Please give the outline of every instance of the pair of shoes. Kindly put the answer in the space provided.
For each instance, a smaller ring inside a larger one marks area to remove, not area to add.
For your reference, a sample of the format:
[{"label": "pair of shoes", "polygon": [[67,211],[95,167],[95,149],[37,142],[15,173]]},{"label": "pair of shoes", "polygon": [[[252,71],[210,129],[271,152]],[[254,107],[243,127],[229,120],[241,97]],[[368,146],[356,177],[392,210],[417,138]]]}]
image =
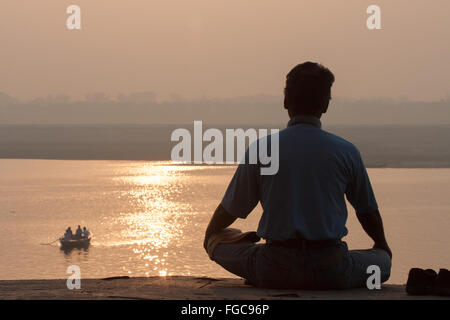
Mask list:
[{"label": "pair of shoes", "polygon": [[434,270],[430,269],[425,270],[417,268],[412,268],[409,273],[406,289],[407,293],[413,295],[429,295],[434,294],[444,296],[450,296],[450,271],[446,269],[440,269],[439,274],[437,274]]},{"label": "pair of shoes", "polygon": [[429,295],[434,293],[434,286],[437,278],[437,274],[434,270],[430,269],[425,270],[418,268],[412,268],[409,272],[406,288],[406,293],[413,295]]}]

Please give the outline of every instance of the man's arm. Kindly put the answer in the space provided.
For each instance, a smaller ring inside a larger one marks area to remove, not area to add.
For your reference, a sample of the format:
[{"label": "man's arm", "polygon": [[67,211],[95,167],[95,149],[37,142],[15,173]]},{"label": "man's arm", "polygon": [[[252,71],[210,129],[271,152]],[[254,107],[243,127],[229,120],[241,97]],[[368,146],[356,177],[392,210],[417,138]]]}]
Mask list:
[{"label": "man's arm", "polygon": [[384,229],[382,219],[379,210],[374,210],[376,211],[366,213],[360,212],[356,212],[357,217],[363,228],[368,235],[372,238],[375,243],[373,247],[385,250],[389,255],[392,259],[392,253],[385,237]]},{"label": "man's arm", "polygon": [[228,227],[238,218],[245,219],[248,215],[255,207],[259,201],[259,167],[255,164],[239,164],[221,202],[216,209],[210,221],[205,233],[204,244],[205,250],[209,237],[213,234],[218,232]]},{"label": "man's arm", "polygon": [[204,245],[205,251],[206,249],[208,240],[211,235],[220,231],[226,228],[232,224],[237,218],[229,214],[221,204],[219,204],[214,213],[205,232]]}]

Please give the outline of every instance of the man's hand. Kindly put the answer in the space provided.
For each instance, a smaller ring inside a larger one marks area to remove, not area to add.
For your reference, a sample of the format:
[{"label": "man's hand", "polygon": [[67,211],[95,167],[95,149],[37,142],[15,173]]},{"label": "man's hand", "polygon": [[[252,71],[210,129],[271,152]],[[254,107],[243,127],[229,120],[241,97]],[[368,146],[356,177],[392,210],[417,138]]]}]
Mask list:
[{"label": "man's hand", "polygon": [[203,245],[205,249],[206,250],[209,237],[213,234],[218,232],[226,228],[232,224],[237,218],[229,214],[221,204],[219,204],[214,213],[213,216],[210,221],[206,231]]},{"label": "man's hand", "polygon": [[211,233],[205,232],[204,241],[203,246],[205,250],[207,250],[207,246],[209,238],[211,235]]},{"label": "man's hand", "polygon": [[385,250],[392,259],[392,253],[390,248],[385,237],[383,224],[381,216],[378,210],[371,212],[356,212],[357,217],[363,228],[366,232],[374,241],[374,248]]},{"label": "man's hand", "polygon": [[208,236],[205,234],[203,246],[206,251],[207,249],[207,245],[209,237],[210,236]]}]

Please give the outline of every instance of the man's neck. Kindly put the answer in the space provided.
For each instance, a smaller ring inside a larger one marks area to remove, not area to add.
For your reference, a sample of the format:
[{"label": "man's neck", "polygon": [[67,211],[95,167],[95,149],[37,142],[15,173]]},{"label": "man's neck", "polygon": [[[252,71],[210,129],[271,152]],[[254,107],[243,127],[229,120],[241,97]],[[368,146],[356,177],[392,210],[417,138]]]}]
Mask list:
[{"label": "man's neck", "polygon": [[322,112],[313,113],[309,114],[305,114],[301,113],[292,114],[289,112],[288,112],[290,119],[301,116],[302,117],[314,117],[320,119],[322,119],[321,118],[323,114]]},{"label": "man's neck", "polygon": [[318,128],[321,128],[321,122],[319,118],[313,115],[302,115],[298,114],[295,116],[291,117],[291,118],[288,123],[288,126],[291,126],[299,124],[307,124],[312,125]]}]

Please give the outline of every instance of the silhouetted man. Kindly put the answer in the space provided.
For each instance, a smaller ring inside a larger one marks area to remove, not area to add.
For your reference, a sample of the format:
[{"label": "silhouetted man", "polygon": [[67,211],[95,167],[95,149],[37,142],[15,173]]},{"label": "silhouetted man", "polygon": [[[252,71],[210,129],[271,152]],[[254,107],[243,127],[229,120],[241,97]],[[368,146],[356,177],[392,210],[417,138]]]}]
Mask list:
[{"label": "silhouetted man", "polygon": [[[239,164],[234,176],[206,231],[204,244],[206,248],[211,237],[220,233],[238,218],[245,219],[260,201],[263,211],[256,234],[266,241],[261,245],[245,239],[234,243],[218,243],[212,254],[212,259],[229,271],[244,278],[253,285],[263,287],[311,289],[340,289],[365,286],[368,277],[367,268],[373,264],[381,269],[381,282],[386,282],[390,275],[392,253],[385,238],[382,221],[368,175],[358,150],[354,145],[337,136],[322,130],[320,118],[328,109],[334,77],[330,70],[317,63],[307,62],[293,68],[286,77],[284,106],[290,117],[287,128],[279,132],[279,172],[274,175],[260,175],[260,164]],[[340,240],[348,233],[346,228],[347,212],[345,196],[354,208],[361,225],[374,242],[374,248],[366,250],[348,250],[346,243]]]}]

